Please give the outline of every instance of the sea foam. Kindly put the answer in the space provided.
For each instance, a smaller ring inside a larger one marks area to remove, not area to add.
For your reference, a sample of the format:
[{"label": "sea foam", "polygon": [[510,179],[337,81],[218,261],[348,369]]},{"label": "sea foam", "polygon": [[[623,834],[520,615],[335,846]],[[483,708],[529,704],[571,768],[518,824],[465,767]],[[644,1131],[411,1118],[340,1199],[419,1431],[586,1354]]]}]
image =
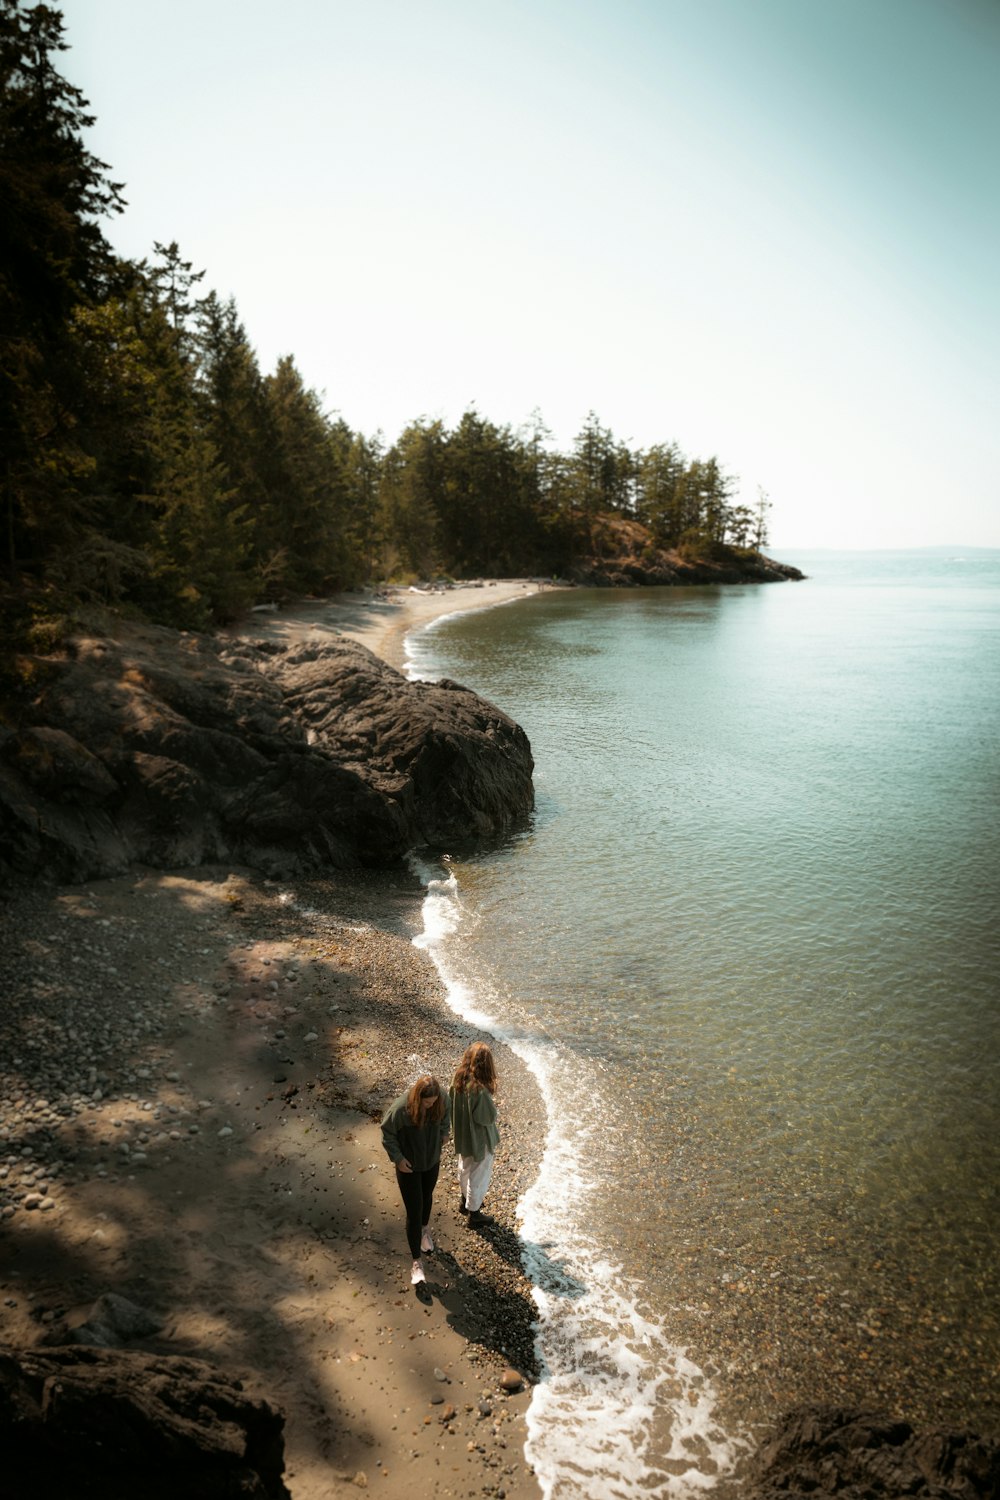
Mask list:
[{"label": "sea foam", "polygon": [[614,1111],[598,1063],[563,1049],[555,1038],[497,1015],[499,997],[487,976],[462,973],[462,924],[478,920],[463,900],[454,872],[412,857],[412,867],[426,887],[422,931],[412,940],[435,961],[451,1009],[516,1052],[534,1076],[546,1107],[546,1132],[539,1176],[517,1205],[523,1262],[538,1313],[536,1349],[542,1373],[528,1406],[526,1454],[547,1500],[623,1500],[636,1494],[674,1499],[710,1491],[747,1445],[741,1435],[724,1433],[716,1416],[717,1397],[710,1379],[670,1337],[663,1318],[649,1306],[642,1287],[625,1277],[609,1246],[598,1245],[588,1233],[589,1205],[601,1188],[586,1166]]}]

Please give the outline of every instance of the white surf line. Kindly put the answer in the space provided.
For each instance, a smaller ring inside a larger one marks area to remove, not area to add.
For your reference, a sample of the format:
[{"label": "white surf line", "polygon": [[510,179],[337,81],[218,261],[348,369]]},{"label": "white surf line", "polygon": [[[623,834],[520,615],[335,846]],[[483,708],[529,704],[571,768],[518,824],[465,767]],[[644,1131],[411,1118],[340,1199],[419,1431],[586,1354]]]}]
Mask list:
[{"label": "white surf line", "polygon": [[[717,1396],[711,1381],[679,1346],[670,1340],[663,1319],[643,1310],[643,1290],[623,1276],[620,1266],[578,1227],[587,1220],[587,1202],[601,1189],[584,1170],[588,1137],[599,1135],[599,1114],[591,1127],[581,1126],[573,1101],[596,1099],[600,1086],[598,1078],[587,1079],[585,1060],[573,1058],[572,1075],[556,1040],[540,1031],[527,1038],[483,1009],[466,983],[450,972],[441,946],[458,930],[464,912],[454,874],[438,874],[416,855],[410,865],[425,885],[424,930],[411,941],[431,956],[444,984],[448,1005],[460,1016],[518,1054],[536,1080],[546,1111],[546,1135],[538,1177],[517,1204],[523,1263],[538,1313],[536,1349],[542,1376],[533,1389],[527,1415],[526,1459],[533,1467],[546,1500],[628,1500],[640,1493],[655,1500],[681,1500],[710,1491],[749,1444],[741,1436],[724,1434],[716,1418]],[[650,1450],[668,1425],[670,1437],[666,1450],[653,1460]]]},{"label": "white surf line", "polygon": [[431,620],[415,624],[403,637],[403,673],[410,681],[433,680],[421,676],[417,670],[411,645],[411,638],[433,631],[446,622],[465,614],[481,612],[520,602],[527,598],[535,597],[534,593],[525,592],[503,598],[487,599],[466,605],[437,616]]}]

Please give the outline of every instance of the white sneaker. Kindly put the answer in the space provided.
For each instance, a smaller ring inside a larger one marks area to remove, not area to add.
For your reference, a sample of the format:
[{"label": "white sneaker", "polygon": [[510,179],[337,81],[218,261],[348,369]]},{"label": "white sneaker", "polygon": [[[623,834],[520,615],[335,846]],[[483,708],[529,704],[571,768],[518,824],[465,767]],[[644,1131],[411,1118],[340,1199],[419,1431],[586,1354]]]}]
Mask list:
[{"label": "white sneaker", "polygon": [[415,1285],[425,1282],[425,1275],[422,1263],[419,1259],[413,1262],[411,1273],[411,1283]]},{"label": "white sneaker", "polygon": [[420,1250],[431,1254],[434,1251],[435,1247],[429,1227],[425,1227],[422,1234]]}]

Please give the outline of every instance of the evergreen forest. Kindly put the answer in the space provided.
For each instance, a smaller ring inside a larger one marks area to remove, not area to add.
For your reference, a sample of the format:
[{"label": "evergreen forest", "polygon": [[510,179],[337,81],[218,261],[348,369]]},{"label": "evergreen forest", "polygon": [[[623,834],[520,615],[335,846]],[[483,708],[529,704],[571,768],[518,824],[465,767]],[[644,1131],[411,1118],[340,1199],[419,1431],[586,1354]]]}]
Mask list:
[{"label": "evergreen forest", "polygon": [[393,441],[351,430],[304,381],[291,354],[263,373],[237,306],[209,289],[175,242],[156,243],[140,263],[116,256],[102,227],[124,208],[123,187],[84,145],[90,104],[59,69],[64,24],[57,8],[0,0],[0,331],[3,355],[0,376],[0,567],[9,622],[18,612],[50,615],[75,604],[100,604],[182,627],[203,628],[235,616],[252,604],[397,579],[564,574],[591,548],[596,517],[617,514],[648,527],[651,544],[692,558],[766,543],[766,496],[753,509],[734,503],[735,483],[715,458],[688,460],[674,441],[632,450],[589,412],[569,452],[557,452],[539,412],[515,430],[468,409],[454,427],[419,416]]}]

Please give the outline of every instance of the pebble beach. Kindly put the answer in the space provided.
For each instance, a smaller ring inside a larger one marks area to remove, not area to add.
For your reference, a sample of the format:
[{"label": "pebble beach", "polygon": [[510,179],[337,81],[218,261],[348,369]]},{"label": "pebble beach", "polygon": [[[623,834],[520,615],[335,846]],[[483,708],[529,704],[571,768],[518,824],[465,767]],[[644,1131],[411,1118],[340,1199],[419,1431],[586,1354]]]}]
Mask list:
[{"label": "pebble beach", "polygon": [[519,1265],[514,1210],[532,1172],[535,1102],[515,1059],[503,1058],[503,1102],[509,1142],[499,1154],[490,1205],[497,1225],[472,1232],[461,1218],[450,1160],[441,1174],[425,1301],[411,1287],[401,1211],[377,1123],[381,1111],[417,1067],[447,1076],[474,1033],[444,1012],[431,966],[405,934],[416,903],[411,894],[376,882],[279,890],[241,871],[201,870],[184,874],[143,871],[88,887],[25,895],[3,909],[7,983],[0,1095],[0,1299],[4,1343],[63,1342],[109,1291],[144,1310],[161,1329],[133,1346],[208,1359],[286,1409],[288,1484],[295,1497],[327,1496],[366,1480],[395,1495],[394,1479],[433,1494],[537,1494],[521,1459],[523,1414],[534,1369],[531,1297]]},{"label": "pebble beach", "polygon": [[[6,991],[0,1015],[0,1341],[19,1346],[62,1342],[96,1321],[95,1304],[109,1294],[126,1299],[153,1331],[128,1346],[207,1359],[286,1413],[286,1482],[295,1500],[317,1500],[370,1488],[381,1494],[536,1496],[540,1489],[523,1459],[524,1419],[535,1369],[532,1297],[520,1264],[515,1212],[519,1196],[535,1174],[542,1133],[541,1101],[518,1059],[499,1050],[503,1139],[487,1207],[497,1222],[473,1231],[459,1213],[453,1153],[443,1161],[425,1289],[411,1287],[402,1210],[377,1123],[390,1100],[423,1068],[447,1080],[475,1031],[448,1011],[434,965],[411,941],[420,926],[421,886],[407,871],[279,886],[243,869],[203,867],[188,871],[134,870],[115,880],[13,893],[0,908]],[[494,589],[327,602],[278,627],[285,633],[320,629],[353,636],[399,665],[405,630],[435,614],[525,592],[521,582]],[[269,614],[247,624],[247,634],[265,634],[278,623]]]}]

